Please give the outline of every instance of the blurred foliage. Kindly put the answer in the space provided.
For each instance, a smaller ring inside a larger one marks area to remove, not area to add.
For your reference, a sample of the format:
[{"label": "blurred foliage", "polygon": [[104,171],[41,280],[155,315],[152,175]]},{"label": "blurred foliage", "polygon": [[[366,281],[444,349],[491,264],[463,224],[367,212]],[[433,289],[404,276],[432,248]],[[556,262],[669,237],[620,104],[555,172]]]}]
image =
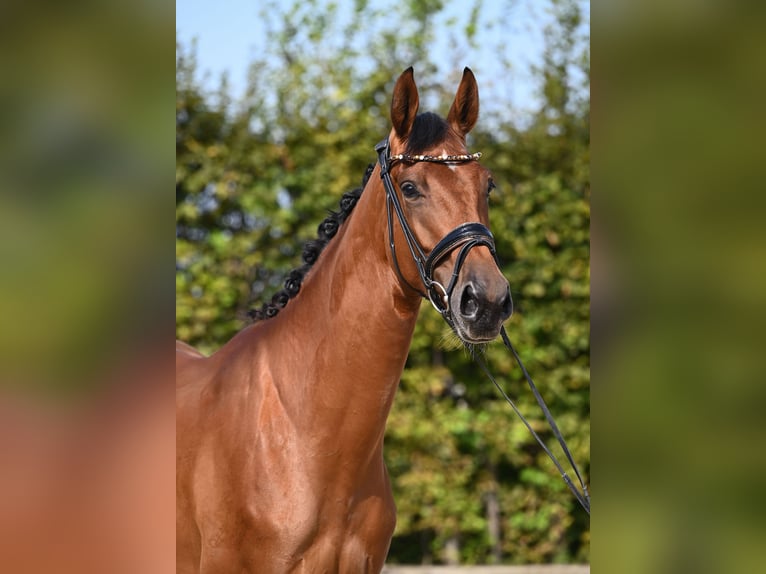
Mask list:
[{"label": "blurred foliage", "polygon": [[[340,25],[335,3],[295,2],[286,8],[267,3],[262,10],[268,28],[267,50],[252,62],[247,96],[232,103],[224,77],[217,93],[206,93],[199,80],[194,46],[177,45],[176,162],[177,255],[176,259],[177,337],[208,353],[214,351],[245,325],[244,314],[253,302],[267,300],[281,285],[285,272],[299,264],[301,246],[344,192],[359,185],[366,166],[375,159],[372,147],[389,130],[388,107],[393,82],[412,63],[426,104],[433,97],[442,114],[454,94],[462,65],[456,63],[453,77],[435,79],[437,68],[429,53],[436,19],[445,3],[409,1],[379,19],[366,2],[356,2],[350,20]],[[445,324],[429,306],[423,307],[388,427],[385,451],[398,508],[398,523],[388,562],[531,563],[589,561],[589,521],[544,453],[464,352],[444,350]],[[540,387],[587,480],[589,473],[589,306],[589,225],[590,221],[588,43],[582,39],[579,4],[568,1],[552,1],[544,61],[538,70],[541,107],[522,128],[493,113],[483,115],[468,144],[484,153],[482,163],[492,170],[499,188],[491,201],[491,221],[504,271],[513,289],[516,309],[506,328]],[[502,346],[494,343],[484,350],[491,368],[537,431],[550,443],[553,438],[520,372]],[[468,27],[449,31],[473,43],[482,2],[475,2]],[[370,17],[380,27],[374,35],[359,24]],[[472,64],[482,89],[480,67]]]},{"label": "blurred foliage", "polygon": [[598,457],[599,508],[592,529],[599,542],[591,562],[598,571],[640,574],[759,572],[766,569],[766,507],[763,496],[766,473],[765,424],[766,380],[762,333],[766,318],[766,237],[764,227],[766,196],[763,183],[766,75],[754,71],[766,69],[765,4],[718,1],[691,12],[680,2],[654,2],[600,11],[594,22],[594,51],[599,54],[598,113],[593,122],[598,189],[592,240],[594,375],[599,391],[593,393],[598,427],[592,446]]},{"label": "blurred foliage", "polygon": [[85,400],[104,386],[124,354],[145,348],[155,336],[173,334],[172,318],[159,312],[170,305],[169,274],[163,274],[173,251],[162,230],[171,208],[164,191],[171,183],[170,123],[162,120],[172,102],[169,62],[156,58],[156,54],[171,47],[167,32],[172,20],[169,8],[160,2],[141,10],[129,9],[126,2],[98,3],[76,0],[65,7],[34,2],[3,3],[0,61],[4,81],[0,83],[0,326],[0,391],[10,390],[47,398]]}]

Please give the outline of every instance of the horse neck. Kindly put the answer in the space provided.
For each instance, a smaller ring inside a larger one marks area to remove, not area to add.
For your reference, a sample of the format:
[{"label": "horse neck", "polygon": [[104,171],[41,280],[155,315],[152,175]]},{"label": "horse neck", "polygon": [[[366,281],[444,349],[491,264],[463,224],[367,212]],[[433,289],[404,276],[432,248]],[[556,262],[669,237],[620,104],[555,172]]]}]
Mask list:
[{"label": "horse neck", "polygon": [[[298,297],[292,301],[273,320],[274,344],[281,347],[285,343],[294,356],[285,358],[271,368],[282,402],[296,420],[295,424],[305,425],[319,441],[323,435],[335,445],[342,444],[346,438],[358,447],[370,449],[375,444],[381,444],[387,418],[408,353],[420,305],[420,297],[402,285],[391,264],[388,242],[385,197],[378,166],[373,173],[353,212],[327,246],[305,280]],[[285,357],[286,348],[280,348],[278,356]]]}]

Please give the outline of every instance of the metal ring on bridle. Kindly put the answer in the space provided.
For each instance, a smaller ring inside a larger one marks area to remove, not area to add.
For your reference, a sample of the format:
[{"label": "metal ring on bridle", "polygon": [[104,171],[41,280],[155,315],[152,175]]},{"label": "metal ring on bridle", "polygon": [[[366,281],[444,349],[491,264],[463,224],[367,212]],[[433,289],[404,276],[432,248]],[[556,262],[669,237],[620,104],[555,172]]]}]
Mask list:
[{"label": "metal ring on bridle", "polygon": [[[446,288],[440,283],[432,280],[427,290],[428,298],[434,308],[438,312],[443,315],[449,312],[449,295]],[[438,287],[442,293],[437,295],[441,298],[444,305],[442,309],[434,300],[434,287]]]}]

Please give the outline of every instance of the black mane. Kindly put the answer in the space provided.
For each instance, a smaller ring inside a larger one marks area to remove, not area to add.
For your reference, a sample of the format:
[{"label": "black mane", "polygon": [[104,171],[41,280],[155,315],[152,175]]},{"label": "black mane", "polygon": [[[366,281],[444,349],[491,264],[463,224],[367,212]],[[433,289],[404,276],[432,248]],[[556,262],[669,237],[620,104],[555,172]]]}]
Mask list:
[{"label": "black mane", "polygon": [[279,310],[286,306],[290,299],[294,298],[299,292],[304,278],[328,243],[336,234],[340,226],[350,215],[367,183],[374,168],[374,164],[369,164],[362,181],[362,186],[344,194],[341,199],[338,211],[331,211],[327,218],[318,226],[318,234],[317,239],[308,241],[304,245],[302,255],[303,265],[293,270],[289,273],[282,289],[273,296],[270,303],[263,304],[260,308],[252,309],[247,313],[255,321],[271,318],[278,314]]},{"label": "black mane", "polygon": [[[287,276],[284,287],[273,296],[270,303],[266,303],[255,309],[251,309],[248,313],[253,320],[257,321],[274,317],[293,298],[299,293],[303,280],[325,247],[337,232],[341,224],[348,218],[356,204],[374,168],[374,164],[369,164],[363,178],[362,186],[344,194],[341,199],[339,211],[333,212],[318,226],[318,238],[305,243],[302,254],[303,265],[291,271]],[[416,116],[411,132],[407,140],[406,154],[418,154],[444,140],[450,128],[448,123],[436,113],[427,112]]]}]

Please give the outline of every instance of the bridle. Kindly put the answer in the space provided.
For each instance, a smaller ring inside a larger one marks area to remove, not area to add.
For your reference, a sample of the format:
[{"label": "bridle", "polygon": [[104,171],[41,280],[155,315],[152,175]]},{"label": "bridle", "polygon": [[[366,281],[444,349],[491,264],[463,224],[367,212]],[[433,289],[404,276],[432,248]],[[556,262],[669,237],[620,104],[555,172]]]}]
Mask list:
[{"label": "bridle", "polygon": [[[390,170],[396,162],[416,163],[425,162],[453,165],[479,160],[481,153],[437,156],[400,154],[391,156],[388,137],[375,146],[380,166],[381,176],[386,193],[386,197],[389,243],[396,272],[405,285],[429,300],[433,306],[445,319],[452,326],[450,299],[458,278],[460,270],[470,250],[478,246],[486,246],[497,261],[493,235],[487,227],[480,223],[475,222],[463,223],[451,231],[441,239],[427,257],[407,221],[390,175]],[[423,286],[423,290],[412,285],[403,275],[399,266],[395,245],[393,227],[393,216],[395,212]],[[460,247],[452,275],[446,287],[434,278],[434,271],[452,252]]]},{"label": "bridle", "polygon": [[[388,137],[375,146],[386,196],[389,243],[396,272],[403,283],[428,300],[454,330],[450,307],[450,299],[461,268],[470,250],[478,246],[487,246],[497,264],[497,258],[493,235],[487,227],[477,222],[464,223],[451,231],[439,241],[428,256],[415,237],[406,219],[390,175],[390,169],[397,162],[427,162],[447,164],[460,164],[478,160],[482,153],[436,156],[399,154],[391,156],[389,142]],[[505,330],[501,326],[501,335],[504,343],[514,356],[544,415],[578,479],[583,492],[577,489],[557,459],[542,440],[493,376],[479,354],[469,347],[472,356],[522,421],[552,461],[572,493],[590,516],[590,499],[587,487],[571,454],[547,406],[510,341]],[[413,260],[417,268],[424,290],[419,289],[407,281],[399,267],[394,240],[393,221],[394,212],[398,219]],[[434,278],[433,274],[437,266],[445,260],[450,253],[460,247],[451,277],[446,288]]]}]

